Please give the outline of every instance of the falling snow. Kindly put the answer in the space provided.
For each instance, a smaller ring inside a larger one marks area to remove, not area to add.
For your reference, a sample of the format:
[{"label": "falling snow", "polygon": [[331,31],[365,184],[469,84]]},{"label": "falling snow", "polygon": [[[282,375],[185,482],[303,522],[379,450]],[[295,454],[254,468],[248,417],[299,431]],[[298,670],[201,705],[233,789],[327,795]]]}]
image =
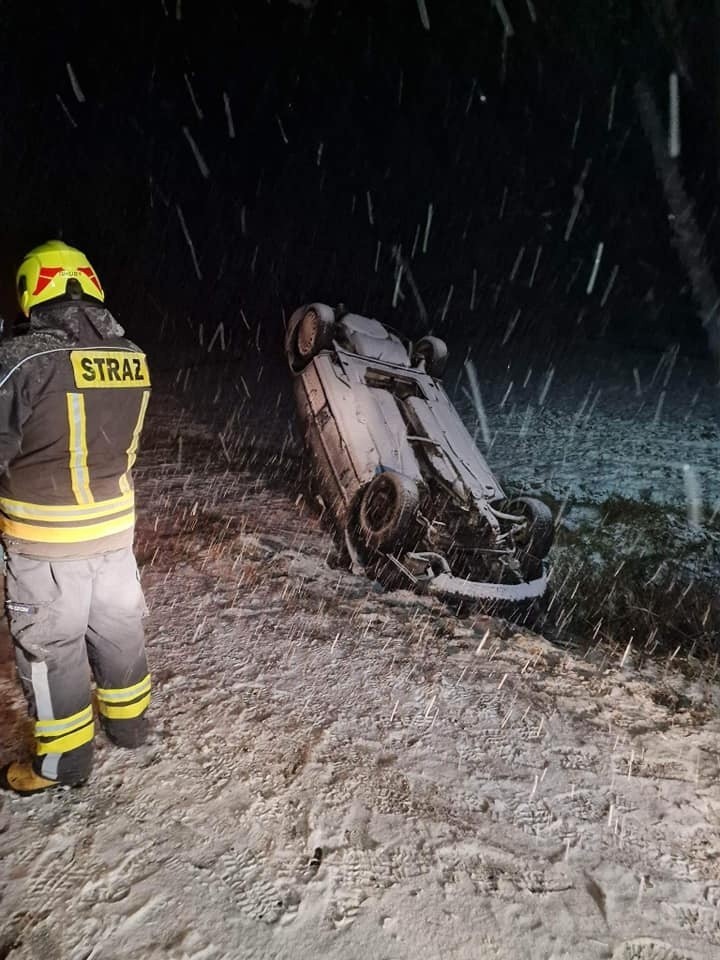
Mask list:
[{"label": "falling snow", "polygon": [[73,128],[77,128],[78,125],[61,96],[58,94],[56,94],[56,98],[59,105],[63,113]]},{"label": "falling snow", "polygon": [[669,78],[669,114],[670,118],[669,129],[669,145],[668,150],[670,157],[674,159],[679,157],[681,151],[680,132],[679,105],[679,85],[677,72],[672,72]]},{"label": "falling snow", "polygon": [[68,61],[66,67],[70,80],[74,95],[79,103],[85,103],[85,97],[82,91],[72,66]]},{"label": "falling snow", "polygon": [[425,0],[417,0],[417,4],[418,10],[420,16],[421,22],[425,30],[430,30],[430,24],[429,17]]},{"label": "falling snow", "polygon": [[230,100],[228,95],[225,91],[223,94],[223,100],[227,123],[228,131],[228,136],[231,140],[235,138],[235,131]]},{"label": "falling snow", "polygon": [[601,262],[604,249],[604,243],[601,241],[598,245],[595,256],[592,271],[588,283],[586,292],[588,295],[592,293],[594,288]]},{"label": "falling snow", "polygon": [[204,178],[209,178],[209,169],[194,139],[189,130],[186,126],[183,126],[182,130],[185,137],[189,144],[201,173]]},{"label": "falling snow", "polygon": [[199,265],[195,247],[192,240],[181,208],[178,204],[176,207],[183,234],[190,250],[195,271],[198,279],[202,279],[202,274]]},{"label": "falling snow", "polygon": [[196,115],[199,120],[203,120],[203,113],[197,101],[190,77],[185,72],[184,78],[193,107],[195,111]]},{"label": "falling snow", "polygon": [[[102,224],[97,260],[113,279],[113,296],[155,359],[154,394],[138,466],[137,552],[150,611],[147,628],[154,683],[151,741],[137,752],[117,751],[98,734],[96,774],[86,788],[28,800],[0,797],[3,867],[0,957],[159,960],[385,957],[389,960],[601,960],[713,960],[720,955],[720,797],[719,730],[720,428],[717,415],[720,301],[711,255],[717,236],[714,127],[699,123],[707,84],[673,3],[666,24],[649,4],[643,57],[628,43],[602,66],[573,24],[537,1],[479,0],[461,19],[436,0],[385,6],[398,35],[391,44],[370,9],[335,16],[314,0],[266,0],[257,16],[290,18],[264,47],[242,3],[217,20],[182,0],[158,0],[149,55],[140,13],[117,75],[71,40],[71,12],[66,11],[46,81],[38,58],[23,65],[38,92],[24,98],[7,75],[8,193],[24,198],[6,232],[8,253],[39,217],[55,235],[76,239]],[[290,381],[280,362],[289,312],[312,297],[385,319],[412,338],[431,332],[450,343],[446,389],[509,497],[531,494],[551,505],[556,536],[546,608],[519,624],[499,610],[457,608],[421,594],[389,590],[350,571],[324,525],[325,504],[307,491]],[[5,634],[0,635],[0,763],[27,751],[28,729]],[[588,4],[581,14],[596,25],[603,5]],[[20,137],[17,117],[43,120]],[[455,57],[451,37],[460,34],[467,53]]]}]

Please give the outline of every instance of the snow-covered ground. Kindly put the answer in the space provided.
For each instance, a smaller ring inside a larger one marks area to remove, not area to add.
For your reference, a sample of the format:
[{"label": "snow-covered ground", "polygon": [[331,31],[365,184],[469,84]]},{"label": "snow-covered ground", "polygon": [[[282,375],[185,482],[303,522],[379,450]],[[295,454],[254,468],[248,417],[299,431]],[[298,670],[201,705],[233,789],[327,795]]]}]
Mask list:
[{"label": "snow-covered ground", "polygon": [[[519,485],[551,494],[557,501],[602,502],[613,495],[656,504],[684,504],[696,498],[705,519],[720,508],[720,384],[715,382],[710,365],[684,355],[672,347],[662,353],[612,349],[600,344],[589,344],[553,363],[516,358],[504,369],[487,362],[479,364],[492,441],[484,448],[496,471]],[[456,378],[458,405],[470,422],[476,416],[462,380]]]},{"label": "snow-covered ground", "polygon": [[[714,959],[720,956],[720,690],[717,666],[690,677],[667,658],[642,665],[595,645],[568,650],[488,616],[458,618],[436,600],[375,592],[369,582],[329,565],[331,542],[290,484],[273,478],[272,456],[237,457],[245,435],[241,416],[219,433],[191,410],[205,391],[174,394],[169,386],[155,394],[138,480],[141,507],[137,543],[149,607],[148,638],[155,687],[152,740],[135,753],[114,748],[98,733],[95,775],[85,788],[25,799],[6,797],[0,814],[1,886],[0,957],[12,960],[214,960],[242,958],[422,960]],[[0,760],[11,759],[27,745],[28,728],[4,637],[0,670]]]}]

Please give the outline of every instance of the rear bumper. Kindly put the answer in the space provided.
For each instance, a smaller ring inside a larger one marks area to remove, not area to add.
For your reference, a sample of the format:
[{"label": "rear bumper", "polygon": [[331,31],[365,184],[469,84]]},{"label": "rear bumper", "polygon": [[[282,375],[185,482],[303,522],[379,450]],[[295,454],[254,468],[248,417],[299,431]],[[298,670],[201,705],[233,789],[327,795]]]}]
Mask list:
[{"label": "rear bumper", "polygon": [[425,582],[424,587],[430,593],[446,596],[453,596],[479,600],[492,600],[515,603],[535,599],[545,594],[548,583],[548,575],[545,571],[541,577],[531,581],[517,584],[502,584],[487,582],[480,582],[468,580],[445,573],[438,574]]}]

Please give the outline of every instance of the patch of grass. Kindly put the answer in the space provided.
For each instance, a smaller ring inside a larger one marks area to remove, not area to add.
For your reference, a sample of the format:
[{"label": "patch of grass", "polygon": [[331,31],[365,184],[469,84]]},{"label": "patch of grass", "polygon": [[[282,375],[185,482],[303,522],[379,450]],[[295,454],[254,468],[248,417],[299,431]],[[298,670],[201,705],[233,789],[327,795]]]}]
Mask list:
[{"label": "patch of grass", "polygon": [[602,517],[602,523],[606,525],[621,523],[639,523],[645,526],[663,523],[667,516],[667,508],[647,500],[634,500],[619,496],[611,496],[598,506]]},{"label": "patch of grass", "polygon": [[720,570],[720,531],[716,520],[709,525],[691,528],[683,510],[654,503],[613,497],[598,505],[570,505],[560,526],[552,558],[554,562],[548,633],[584,644],[610,643],[624,650],[631,639],[634,650],[642,656],[675,654],[679,659],[716,657],[720,648],[720,595],[716,587]]},{"label": "patch of grass", "polygon": [[720,533],[720,512],[715,511],[702,518],[696,529],[690,527],[686,510],[678,506],[662,504],[648,500],[634,500],[619,496],[611,496],[598,505],[602,524],[609,526],[616,524],[636,524],[641,528],[654,530],[662,534],[663,530],[674,531],[685,528],[699,534]]},{"label": "patch of grass", "polygon": [[[570,567],[571,576],[556,588],[551,601],[551,631],[558,635],[565,634],[583,645],[594,645],[601,639],[624,647],[632,640],[636,650],[647,656],[676,652],[682,657],[714,657],[720,649],[720,599],[710,584],[679,580],[671,576],[649,581],[644,564],[626,563],[613,570],[592,568],[581,562]],[[554,573],[563,573],[562,565]]]}]

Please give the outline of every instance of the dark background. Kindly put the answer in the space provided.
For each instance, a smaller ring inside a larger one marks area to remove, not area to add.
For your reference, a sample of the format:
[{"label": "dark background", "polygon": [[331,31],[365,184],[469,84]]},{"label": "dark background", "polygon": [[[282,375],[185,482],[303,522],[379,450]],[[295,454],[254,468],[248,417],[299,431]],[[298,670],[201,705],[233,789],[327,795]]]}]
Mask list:
[{"label": "dark background", "polygon": [[[205,344],[222,320],[237,352],[256,340],[269,355],[279,352],[283,317],[300,304],[317,298],[384,318],[412,335],[426,326],[406,279],[393,309],[397,244],[408,261],[431,327],[457,344],[485,343],[498,350],[509,323],[517,318],[507,345],[524,340],[548,351],[597,342],[662,350],[674,341],[698,356],[706,352],[705,338],[671,239],[667,208],[631,94],[639,75],[647,76],[666,124],[668,74],[680,65],[683,175],[697,208],[712,265],[717,186],[715,28],[712,3],[505,1],[515,34],[505,40],[502,19],[490,0],[426,0],[431,30],[424,29],[416,0],[373,2],[320,0],[311,10],[287,0],[228,2],[150,0],[140,3],[32,4],[3,0],[0,71],[0,311],[14,317],[14,272],[25,249],[57,235],[85,251],[105,284],[108,304],[133,337],[151,350],[173,343]],[[568,243],[563,238],[583,170],[585,198]],[[586,292],[599,242],[605,247],[594,291]],[[194,138],[210,174],[204,177],[183,128]],[[421,247],[430,202],[434,212],[425,254]],[[223,96],[228,96],[236,136],[230,137]],[[84,101],[74,91],[66,64],[72,64]],[[197,271],[181,222],[185,223],[197,257]],[[525,250],[515,276],[510,276],[522,246]],[[616,282],[605,296],[615,266]]]}]

